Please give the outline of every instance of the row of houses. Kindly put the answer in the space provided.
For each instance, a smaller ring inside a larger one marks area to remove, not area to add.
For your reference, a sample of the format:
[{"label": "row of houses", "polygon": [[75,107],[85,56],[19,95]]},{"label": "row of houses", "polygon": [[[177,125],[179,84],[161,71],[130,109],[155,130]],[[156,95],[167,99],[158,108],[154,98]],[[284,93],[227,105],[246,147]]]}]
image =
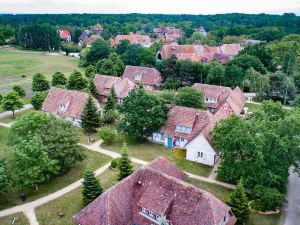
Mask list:
[{"label": "row of houses", "polygon": [[82,225],[138,225],[161,224],[159,219],[163,216],[168,220],[168,224],[173,225],[234,225],[237,221],[229,206],[225,204],[213,195],[203,190],[185,182],[188,176],[174,165],[164,158],[160,157],[141,168],[106,191],[76,215],[73,218],[76,223]]}]

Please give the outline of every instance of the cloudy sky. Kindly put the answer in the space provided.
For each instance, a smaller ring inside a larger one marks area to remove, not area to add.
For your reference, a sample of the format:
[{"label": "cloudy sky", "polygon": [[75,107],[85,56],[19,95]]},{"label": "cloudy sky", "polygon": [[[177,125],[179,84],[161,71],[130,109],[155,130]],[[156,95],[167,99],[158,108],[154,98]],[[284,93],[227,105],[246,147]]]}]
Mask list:
[{"label": "cloudy sky", "polygon": [[154,13],[177,14],[210,14],[236,12],[247,13],[260,13],[281,14],[285,12],[293,12],[300,16],[300,0],[217,0],[0,0],[0,12],[23,13],[134,13]]}]

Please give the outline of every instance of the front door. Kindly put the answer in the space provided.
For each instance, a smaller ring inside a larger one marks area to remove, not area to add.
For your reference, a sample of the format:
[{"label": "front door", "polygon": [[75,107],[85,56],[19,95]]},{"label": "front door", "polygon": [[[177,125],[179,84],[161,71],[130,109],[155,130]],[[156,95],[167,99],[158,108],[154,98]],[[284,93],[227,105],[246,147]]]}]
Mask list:
[{"label": "front door", "polygon": [[173,143],[173,138],[172,137],[168,137],[168,145],[166,145],[170,148],[172,148],[173,144],[172,141]]}]

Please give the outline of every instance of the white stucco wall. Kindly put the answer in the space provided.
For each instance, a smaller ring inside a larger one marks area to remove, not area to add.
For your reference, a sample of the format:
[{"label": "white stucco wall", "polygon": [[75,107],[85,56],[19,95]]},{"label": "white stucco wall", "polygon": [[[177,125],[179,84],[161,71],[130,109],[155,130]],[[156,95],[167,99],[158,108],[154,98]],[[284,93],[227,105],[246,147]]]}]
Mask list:
[{"label": "white stucco wall", "polygon": [[[189,160],[208,165],[213,166],[215,162],[216,153],[215,151],[210,144],[202,134],[200,134],[189,143],[186,146],[186,159]],[[199,152],[201,153],[202,151],[202,157],[199,157]]]}]

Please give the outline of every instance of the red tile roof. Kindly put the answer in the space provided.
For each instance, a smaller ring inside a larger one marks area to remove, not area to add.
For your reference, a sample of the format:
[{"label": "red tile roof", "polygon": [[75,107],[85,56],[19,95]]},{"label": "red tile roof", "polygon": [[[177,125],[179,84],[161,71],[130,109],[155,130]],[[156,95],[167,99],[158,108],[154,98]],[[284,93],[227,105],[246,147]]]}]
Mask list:
[{"label": "red tile roof", "polygon": [[92,25],[92,30],[95,31],[102,31],[103,29],[103,28],[99,23],[97,24],[93,26]]},{"label": "red tile roof", "polygon": [[71,34],[68,30],[64,29],[62,30],[59,30],[59,33],[60,39],[67,39],[69,35],[70,37]]},{"label": "red tile roof", "polygon": [[[184,182],[181,180],[166,174],[158,169],[144,166],[105,192],[73,218],[76,222],[82,225],[126,225],[135,223],[141,225],[148,225],[152,223],[149,219],[144,217],[141,213],[141,207],[150,210],[158,216],[166,213],[167,219],[171,221],[173,225],[181,225],[185,224],[190,225],[219,225],[225,215],[230,212],[230,207],[226,205],[214,196],[209,193]],[[233,224],[237,221],[234,216],[230,216],[230,220],[227,224]],[[157,163],[170,164],[167,160],[159,159]]]},{"label": "red tile roof", "polygon": [[[82,111],[83,110],[87,100],[89,96],[88,93],[71,90],[62,89],[60,88],[56,88],[52,87],[49,92],[47,97],[44,102],[42,107],[42,111],[47,112],[54,115],[60,115],[68,117],[77,118],[79,119]],[[66,107],[66,111],[62,112],[60,109],[61,106]]]},{"label": "red tile roof", "polygon": [[191,61],[208,63],[212,60],[214,59],[219,60],[220,63],[225,63],[232,58],[238,54],[238,53],[242,48],[240,44],[225,44],[221,46],[217,47],[213,47],[206,45],[176,45],[173,44],[169,45],[164,45],[160,52],[162,59],[165,59],[170,57],[174,54],[179,60],[183,60],[190,59]]},{"label": "red tile roof", "polygon": [[[161,73],[154,68],[147,67],[131,66],[127,65],[125,69],[122,77],[125,78],[126,78],[137,84],[141,84],[140,83],[147,85],[157,86],[161,86],[162,80]],[[140,76],[142,78],[139,80],[135,80],[136,76]]]},{"label": "red tile roof", "polygon": [[[207,111],[205,111],[198,109],[191,108],[180,106],[173,106],[170,110],[168,114],[168,118],[165,124],[161,129],[162,132],[164,132],[165,136],[178,137],[182,137],[191,140],[199,134],[206,127],[210,120],[211,113]],[[176,131],[176,125],[184,126],[185,127],[192,128],[192,130],[191,134],[182,132]]]},{"label": "red tile roof", "polygon": [[206,84],[196,83],[192,86],[204,94],[204,98],[213,98],[217,100],[217,103],[206,103],[206,107],[212,108],[216,108],[220,105],[224,103],[224,102],[230,95],[232,91],[231,88],[222,86],[212,85]]},{"label": "red tile roof", "polygon": [[94,79],[94,83],[96,87],[98,93],[103,96],[108,96],[112,87],[114,86],[116,93],[116,94],[119,99],[123,99],[124,97],[128,96],[129,92],[135,87],[135,84],[128,79],[126,78],[117,77],[113,76],[101,75],[97,74]]},{"label": "red tile roof", "polygon": [[240,88],[238,87],[236,87],[231,93],[231,94],[226,101],[228,103],[232,110],[236,115],[240,115],[241,112],[246,103],[247,99],[244,95]]},{"label": "red tile roof", "polygon": [[98,39],[104,39],[99,35],[91,35],[85,42],[86,45],[90,45],[91,46],[95,40],[96,41]]},{"label": "red tile roof", "polygon": [[130,33],[132,34],[126,35],[118,35],[114,38],[116,39],[111,39],[109,40],[112,46],[114,47],[118,45],[119,45],[122,40],[127,40],[131,43],[129,44],[139,44],[143,46],[149,46],[153,43],[152,42],[151,38],[147,35],[141,35]]}]

